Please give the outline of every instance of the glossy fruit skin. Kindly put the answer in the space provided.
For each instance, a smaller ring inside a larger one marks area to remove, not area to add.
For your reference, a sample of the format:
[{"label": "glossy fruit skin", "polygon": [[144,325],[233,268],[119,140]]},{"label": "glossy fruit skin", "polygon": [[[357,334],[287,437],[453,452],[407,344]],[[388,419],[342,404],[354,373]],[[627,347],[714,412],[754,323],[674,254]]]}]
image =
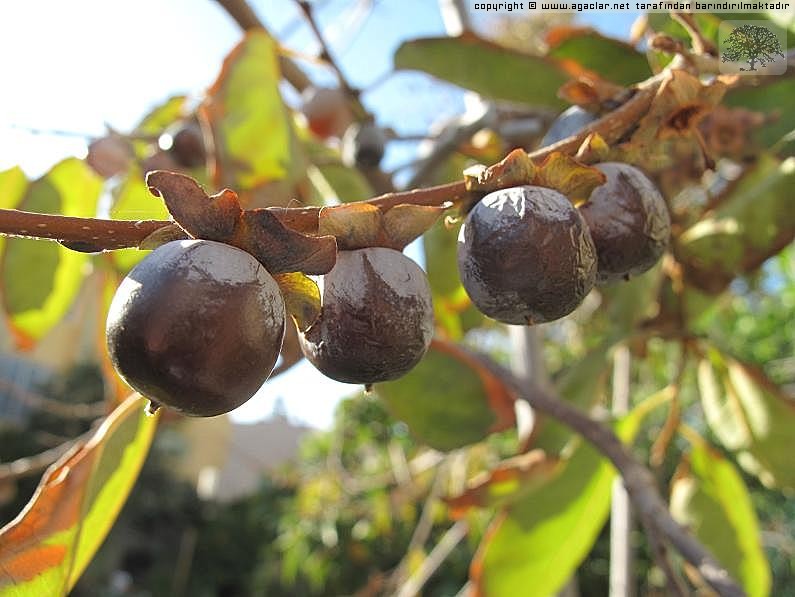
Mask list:
[{"label": "glossy fruit skin", "polygon": [[553,144],[579,132],[583,128],[597,119],[597,116],[575,105],[562,112],[552,123],[549,129],[540,143],[540,147],[544,147]]},{"label": "glossy fruit skin", "polygon": [[202,240],[171,241],[156,249],[135,267],[121,283],[111,303],[106,328],[108,349],[112,363],[124,380],[156,405],[163,405],[190,416],[214,416],[230,411],[247,401],[267,379],[279,355],[285,328],[285,306],[277,284],[259,262],[246,252],[222,243]]},{"label": "glossy fruit skin", "polygon": [[607,182],[594,190],[587,202],[580,206],[580,210],[587,223],[596,247],[598,258],[597,284],[613,283],[647,271],[658,261],[668,245],[670,236],[670,217],[665,201],[651,180],[636,167],[622,163],[606,162],[595,166],[607,176]]},{"label": "glossy fruit skin", "polygon": [[495,191],[485,196],[469,213],[459,233],[458,246],[458,268],[463,285],[475,306],[484,314],[503,323],[525,325],[553,321],[568,314],[578,306],[594,286],[596,270],[596,251],[584,220],[566,197],[554,190],[535,186],[521,186]]},{"label": "glossy fruit skin", "polygon": [[426,275],[418,265],[399,251],[386,248],[373,247],[351,251],[339,251],[335,267],[323,278],[322,312],[319,318],[300,338],[301,347],[308,360],[326,376],[345,383],[370,384],[395,379],[402,376],[418,363],[429,347],[434,327],[431,293]]}]

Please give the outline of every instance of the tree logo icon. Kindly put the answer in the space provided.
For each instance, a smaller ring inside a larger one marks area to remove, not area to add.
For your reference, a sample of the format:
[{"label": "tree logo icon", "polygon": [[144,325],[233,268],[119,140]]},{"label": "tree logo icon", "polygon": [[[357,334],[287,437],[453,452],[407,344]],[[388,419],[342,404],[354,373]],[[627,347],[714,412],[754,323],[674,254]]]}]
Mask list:
[{"label": "tree logo icon", "polygon": [[778,60],[778,58],[785,59],[785,55],[779,38],[769,27],[746,23],[734,28],[722,43],[721,59],[722,63],[747,63],[748,67],[742,66],[738,70],[756,74],[779,74],[774,72],[764,73],[759,72],[759,68],[765,68]]}]

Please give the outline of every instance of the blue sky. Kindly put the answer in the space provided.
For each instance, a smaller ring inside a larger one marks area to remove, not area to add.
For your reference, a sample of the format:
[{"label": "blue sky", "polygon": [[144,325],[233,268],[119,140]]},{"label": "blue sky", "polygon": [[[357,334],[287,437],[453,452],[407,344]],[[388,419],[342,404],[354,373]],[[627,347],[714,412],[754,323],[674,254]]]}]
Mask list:
[{"label": "blue sky", "polygon": [[[31,0],[8,4],[0,12],[0,52],[4,83],[0,99],[0,170],[19,164],[33,178],[67,155],[85,156],[87,136],[101,136],[109,125],[121,131],[129,130],[149,109],[176,93],[188,93],[198,99],[215,77],[226,54],[240,38],[240,30],[214,0],[139,0],[135,1],[75,0],[68,2]],[[364,19],[356,12],[357,0],[318,0],[318,17],[350,83],[366,90],[364,101],[381,123],[407,134],[422,132],[434,121],[462,110],[460,95],[448,86],[437,85],[418,73],[403,73],[384,79],[391,69],[391,56],[402,40],[445,33],[435,0],[374,0],[374,8]],[[358,387],[332,382],[305,363],[268,383],[260,394],[235,413],[236,420],[253,420],[268,415],[276,398],[281,396],[290,415],[315,426],[329,426],[338,398],[357,391]],[[251,5],[287,48],[311,56],[318,46],[290,0],[252,0]],[[618,37],[626,37],[636,13],[592,14],[584,13],[579,19]],[[397,165],[410,158],[413,147],[401,143],[388,154],[386,164]],[[302,62],[316,81],[334,84],[334,78],[327,69]],[[79,135],[31,134],[30,129],[70,131]],[[383,82],[370,90],[375,81]]]}]

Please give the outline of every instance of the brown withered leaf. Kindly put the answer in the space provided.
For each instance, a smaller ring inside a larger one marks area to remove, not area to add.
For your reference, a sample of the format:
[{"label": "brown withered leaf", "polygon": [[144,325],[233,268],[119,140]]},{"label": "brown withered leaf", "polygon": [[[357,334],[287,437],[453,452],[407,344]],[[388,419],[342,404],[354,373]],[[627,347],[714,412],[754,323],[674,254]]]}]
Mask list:
[{"label": "brown withered leaf", "polygon": [[313,280],[301,273],[300,272],[276,274],[274,278],[280,288],[288,315],[292,316],[299,330],[303,332],[309,328],[320,315],[321,307],[321,298],[319,288]]},{"label": "brown withered leaf", "polygon": [[452,518],[463,518],[471,508],[491,508],[503,505],[524,495],[538,486],[548,481],[561,470],[561,460],[557,457],[547,456],[541,449],[532,451],[504,460],[492,471],[484,472],[475,477],[469,482],[466,490],[460,495],[443,499],[450,509]]},{"label": "brown withered leaf", "polygon": [[550,188],[560,192],[576,205],[587,200],[594,188],[605,183],[606,179],[605,175],[595,168],[582,164],[572,157],[560,152],[552,152],[537,169],[533,184]]},{"label": "brown withered leaf", "polygon": [[698,142],[696,137],[698,124],[721,100],[728,86],[723,79],[718,78],[708,83],[703,83],[695,76],[683,70],[670,70],[667,74],[667,78],[660,86],[647,113],[639,122],[632,137],[621,145],[620,153],[610,157],[641,165],[647,171],[658,171],[670,164],[672,151],[669,141],[684,140],[694,145]]},{"label": "brown withered leaf", "polygon": [[242,210],[235,192],[226,189],[215,195],[209,197],[195,180],[185,175],[166,171],[154,171],[147,174],[147,184],[155,195],[163,198],[169,211],[181,228],[193,237],[227,243],[247,251],[260,261],[271,274],[302,271],[311,274],[323,274],[329,272],[336,260],[336,242],[333,236],[311,236],[286,228],[274,212],[267,209]]},{"label": "brown withered leaf", "polygon": [[424,206],[409,204],[399,204],[385,211],[375,205],[363,203],[355,203],[324,208],[320,211],[318,219],[318,233],[336,236],[339,249],[352,250],[366,247],[377,246],[400,250],[427,231],[452,204],[447,202],[439,206]]},{"label": "brown withered leaf", "polygon": [[318,233],[332,235],[337,237],[340,248],[349,249],[355,249],[373,246],[378,239],[381,226],[382,214],[381,210],[375,205],[355,203],[320,209],[318,220]]},{"label": "brown withered leaf", "polygon": [[536,166],[524,150],[518,148],[511,151],[503,160],[489,167],[478,165],[468,168],[463,172],[465,184],[468,191],[487,193],[504,188],[530,184],[536,173]]},{"label": "brown withered leaf", "polygon": [[427,206],[408,204],[397,205],[386,212],[382,221],[384,233],[389,242],[394,243],[394,248],[402,248],[420,236],[434,225],[445,210],[452,206],[452,203],[446,203],[439,206]]}]

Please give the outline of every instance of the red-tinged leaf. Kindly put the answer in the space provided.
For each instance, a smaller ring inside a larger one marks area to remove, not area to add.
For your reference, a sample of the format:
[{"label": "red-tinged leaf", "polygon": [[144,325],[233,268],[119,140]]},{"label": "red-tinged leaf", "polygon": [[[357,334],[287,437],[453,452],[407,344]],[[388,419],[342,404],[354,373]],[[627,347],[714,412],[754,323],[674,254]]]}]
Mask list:
[{"label": "red-tinged leaf", "polygon": [[604,36],[591,28],[557,27],[547,34],[547,42],[549,46],[548,56],[556,59],[574,61],[583,68],[594,73],[608,81],[627,86],[644,80],[652,74],[646,57],[632,46],[622,41]]},{"label": "red-tinged leaf", "polygon": [[336,242],[333,236],[309,236],[286,227],[275,211],[267,208],[242,211],[235,192],[226,189],[211,197],[189,176],[167,171],[154,171],[147,174],[147,183],[154,193],[163,198],[170,212],[179,225],[193,237],[227,243],[247,251],[260,261],[271,274],[302,271],[311,274],[324,274],[331,270],[336,260]]},{"label": "red-tinged leaf", "polygon": [[[520,595],[524,597],[550,597],[563,587],[592,547],[608,516],[615,469],[591,446],[583,441],[561,465],[560,472],[527,493],[497,515],[483,539],[470,567],[470,577],[475,595],[493,597]],[[616,431],[622,440],[629,443],[636,434],[644,417],[652,409],[640,406],[616,424]]]},{"label": "red-tinged leaf", "polygon": [[68,594],[105,538],[122,507],[144,461],[156,426],[156,418],[144,415],[144,399],[135,395],[119,406],[87,440],[83,440],[47,470],[31,500],[19,516],[0,530],[0,596],[59,596]]},{"label": "red-tinged leaf", "polygon": [[212,181],[217,188],[227,186],[244,191],[287,176],[292,142],[288,117],[279,92],[280,75],[276,42],[261,28],[248,31],[244,38],[226,57],[219,77],[209,90],[201,110],[213,133],[216,159]]},{"label": "red-tinged leaf", "polygon": [[766,486],[790,490],[795,489],[795,469],[792,465],[791,448],[795,443],[795,401],[786,395],[759,370],[720,353],[708,347],[698,369],[698,379],[702,405],[708,425],[720,442],[728,449],[734,452],[741,467],[761,480]]},{"label": "red-tinged leaf", "polygon": [[489,434],[515,426],[514,397],[509,388],[476,357],[454,344],[435,339],[426,355],[414,369],[398,380],[375,385],[376,391],[393,415],[406,423],[415,437],[432,447],[441,450],[450,450],[482,440]]},{"label": "red-tinged leaf", "polygon": [[771,572],[762,546],[760,529],[749,492],[739,473],[731,463],[703,441],[694,445],[687,459],[679,466],[671,487],[670,509],[673,516],[690,530],[709,549],[732,576],[740,581],[749,597],[765,597],[770,594],[771,582]]},{"label": "red-tinged leaf", "polygon": [[[88,255],[72,251],[56,243],[20,238],[9,238],[4,243],[0,260],[0,278],[3,290],[2,298],[5,315],[19,347],[29,348],[60,320],[72,304],[87,271]],[[67,159],[54,166],[46,175],[29,185],[17,207],[29,211],[83,217],[94,217],[102,186],[101,179],[81,160]]]},{"label": "red-tinged leaf", "polygon": [[493,99],[499,99],[555,109],[565,107],[556,94],[557,90],[569,77],[560,64],[549,58],[534,56],[515,51],[470,34],[455,38],[448,37],[419,39],[404,42],[397,50],[394,57],[395,68],[420,70],[438,78]]},{"label": "red-tinged leaf", "polygon": [[525,494],[550,481],[563,467],[558,457],[548,457],[542,450],[534,450],[503,461],[493,470],[480,474],[469,482],[465,492],[459,495],[445,499],[453,518],[462,518],[473,507],[481,508],[501,506],[521,498]]}]

